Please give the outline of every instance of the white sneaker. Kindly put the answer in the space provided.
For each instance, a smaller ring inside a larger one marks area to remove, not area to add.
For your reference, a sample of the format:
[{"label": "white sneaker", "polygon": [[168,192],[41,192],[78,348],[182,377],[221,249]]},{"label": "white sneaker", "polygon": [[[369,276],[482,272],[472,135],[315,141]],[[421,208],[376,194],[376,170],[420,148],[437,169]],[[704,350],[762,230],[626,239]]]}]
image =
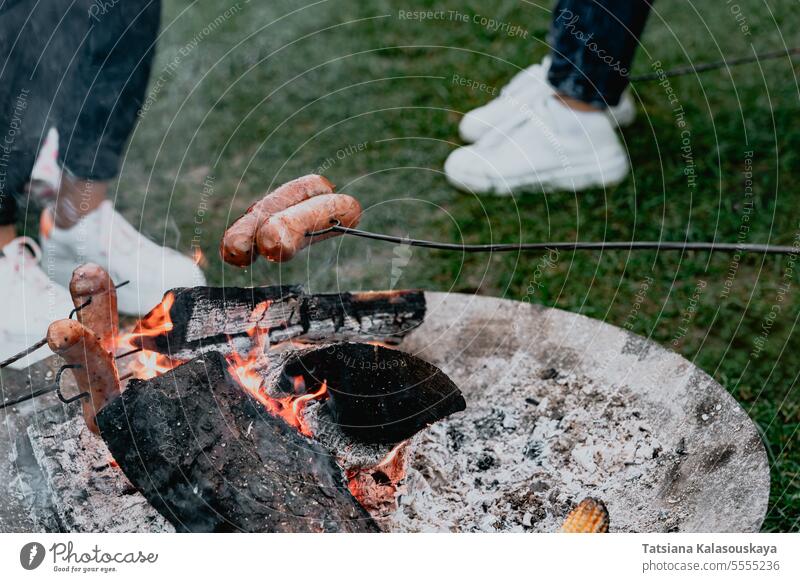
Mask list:
[{"label": "white sneaker", "polygon": [[545,57],[541,63],[534,64],[516,74],[507,85],[502,88],[500,95],[483,106],[475,109],[464,115],[459,125],[459,133],[462,140],[468,143],[476,142],[490,131],[512,117],[519,116],[522,105],[538,95],[552,93],[553,89],[547,81],[547,74],[550,63],[550,57]]},{"label": "white sneaker", "polygon": [[118,290],[118,305],[120,313],[142,316],[160,302],[164,293],[171,288],[206,285],[203,273],[193,260],[172,249],[161,247],[143,236],[116,211],[110,201],[106,200],[94,211],[80,220],[75,226],[69,229],[61,229],[52,225],[51,210],[46,210],[41,224],[51,226],[43,229],[41,236],[47,274],[56,282],[67,285],[75,268],[83,263],[94,262],[105,268],[115,283],[131,282]]},{"label": "white sneaker", "polygon": [[568,108],[551,95],[540,95],[526,111],[525,117],[505,124],[486,135],[476,144],[460,148],[451,153],[445,164],[445,173],[450,183],[465,191],[486,193],[507,194],[519,189],[531,189],[547,192],[563,190],[576,191],[591,187],[609,186],[622,181],[629,171],[628,159],[611,122],[605,112],[579,112]]},{"label": "white sneaker", "polygon": [[[21,237],[14,240],[3,248],[0,257],[0,295],[5,305],[0,322],[0,361],[13,356],[45,337],[49,324],[55,320],[68,317],[73,307],[68,290],[52,283],[39,265],[41,250],[34,240],[26,237]],[[53,354],[46,345],[40,349],[9,366],[14,369],[22,369]]]},{"label": "white sneaker", "polygon": [[[459,133],[462,140],[468,143],[475,143],[492,130],[502,125],[524,117],[524,111],[542,95],[553,94],[553,88],[546,79],[550,64],[550,57],[545,57],[542,62],[533,65],[516,74],[502,90],[499,96],[485,105],[468,112],[462,119],[459,125]],[[627,127],[634,122],[636,115],[636,107],[629,90],[625,89],[618,105],[608,108],[605,112],[616,127]]]}]

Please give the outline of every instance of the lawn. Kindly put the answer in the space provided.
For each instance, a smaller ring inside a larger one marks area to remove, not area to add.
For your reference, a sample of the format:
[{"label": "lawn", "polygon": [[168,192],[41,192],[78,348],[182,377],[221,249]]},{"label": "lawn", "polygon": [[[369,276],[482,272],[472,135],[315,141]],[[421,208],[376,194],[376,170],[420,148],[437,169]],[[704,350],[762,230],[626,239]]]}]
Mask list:
[{"label": "lawn", "polygon": [[[131,143],[116,192],[118,207],[152,237],[187,251],[198,245],[208,257],[207,274],[212,285],[303,283],[312,291],[408,287],[522,298],[622,325],[675,349],[720,381],[748,411],[764,436],[772,468],[771,498],[765,531],[800,530],[800,401],[798,397],[800,267],[787,258],[699,253],[564,252],[543,267],[538,255],[461,255],[352,239],[328,241],[283,267],[260,262],[247,271],[222,266],[215,249],[225,225],[267,189],[299,175],[318,170],[361,200],[367,210],[362,225],[369,230],[445,241],[486,242],[658,239],[792,243],[800,230],[800,138],[797,70],[787,58],[671,80],[669,89],[653,82],[632,85],[640,118],[622,134],[634,168],[631,177],[617,188],[546,196],[536,193],[508,198],[475,197],[454,191],[440,172],[448,152],[458,145],[456,126],[462,113],[488,100],[490,90],[545,54],[550,2],[509,1],[486,2],[446,0],[416,0],[408,5],[385,1],[258,2],[206,0],[202,2],[166,1],[162,35],[147,104]],[[650,73],[656,60],[669,67],[800,45],[796,1],[737,0],[736,8],[727,3],[657,2],[633,71]],[[401,16],[400,10],[452,10],[445,19],[421,22]],[[520,27],[518,35],[484,26],[475,14]],[[486,85],[472,89],[454,81],[454,74]]]}]

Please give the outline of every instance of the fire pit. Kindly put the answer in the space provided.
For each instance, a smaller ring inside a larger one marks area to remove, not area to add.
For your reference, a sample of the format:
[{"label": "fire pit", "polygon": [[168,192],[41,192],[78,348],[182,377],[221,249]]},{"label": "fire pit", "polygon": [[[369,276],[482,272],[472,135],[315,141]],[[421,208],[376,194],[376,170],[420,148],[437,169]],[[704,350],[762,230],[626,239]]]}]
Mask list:
[{"label": "fire pit", "polygon": [[[768,506],[769,474],[765,452],[752,421],[723,388],[683,358],[637,336],[582,316],[501,299],[413,292],[311,296],[293,287],[247,290],[177,289],[123,342],[146,350],[130,356],[127,366],[139,377],[97,415],[103,439],[88,434],[80,420],[59,406],[15,438],[15,462],[1,469],[15,477],[13,495],[0,503],[2,525],[23,506],[36,516],[33,528],[71,530],[214,531],[557,531],[566,514],[585,496],[602,499],[610,510],[612,531],[756,531]],[[7,414],[16,427],[31,404]],[[107,507],[129,512],[122,524]],[[60,443],[53,434],[71,435]]]}]

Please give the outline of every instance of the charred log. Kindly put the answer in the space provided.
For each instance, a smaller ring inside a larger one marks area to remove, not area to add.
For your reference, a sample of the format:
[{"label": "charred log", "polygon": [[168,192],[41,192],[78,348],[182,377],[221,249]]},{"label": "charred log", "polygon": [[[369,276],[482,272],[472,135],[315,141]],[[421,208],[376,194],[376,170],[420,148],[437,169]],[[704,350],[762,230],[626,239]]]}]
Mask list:
[{"label": "charred log", "polygon": [[225,358],[217,352],[210,352],[153,380],[131,382],[125,392],[96,416],[101,432],[117,462],[134,485],[178,531],[316,532],[320,531],[373,532],[379,528],[348,491],[341,472],[329,453],[278,418],[271,416],[265,408],[230,378]]},{"label": "charred log", "polygon": [[326,347],[301,351],[289,356],[284,364],[277,388],[289,393],[296,377],[302,376],[308,391],[314,392],[324,381],[327,385],[329,398],[326,404],[334,421],[344,433],[361,442],[385,444],[397,443],[407,439],[434,422],[466,408],[466,403],[459,389],[446,374],[431,364],[404,352],[376,345],[352,343],[338,343]]},{"label": "charred log", "polygon": [[159,335],[141,337],[137,341],[141,347],[166,354],[178,359],[193,352],[215,350],[227,353],[232,337],[245,336],[255,328],[268,334],[271,343],[294,339],[309,341],[379,341],[391,344],[398,344],[405,335],[422,323],[426,308],[424,293],[416,290],[306,295],[300,286],[273,286],[249,288],[224,288],[198,287],[173,290],[174,299],[169,310],[172,328]]}]

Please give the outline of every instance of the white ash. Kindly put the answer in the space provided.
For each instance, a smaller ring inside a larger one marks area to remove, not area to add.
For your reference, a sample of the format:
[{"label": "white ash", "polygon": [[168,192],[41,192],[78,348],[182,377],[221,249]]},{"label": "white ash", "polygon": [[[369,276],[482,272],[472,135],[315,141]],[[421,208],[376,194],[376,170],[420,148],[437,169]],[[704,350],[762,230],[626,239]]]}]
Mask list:
[{"label": "white ash", "polygon": [[[133,486],[115,463],[104,441],[89,431],[82,416],[78,415],[63,422],[41,422],[28,428],[27,432],[34,455],[38,463],[50,495],[59,530],[69,532],[174,532],[174,527],[161,516]],[[40,523],[43,528],[50,529],[52,525]]]},{"label": "white ash", "polygon": [[[569,510],[585,496],[599,497],[610,507],[612,531],[625,531],[632,524],[647,524],[652,531],[670,530],[671,517],[647,505],[646,493],[664,479],[668,464],[665,459],[676,456],[654,437],[637,397],[626,387],[602,386],[585,377],[560,376],[555,370],[541,369],[530,363],[530,370],[520,369],[516,380],[483,386],[467,396],[467,410],[439,422],[419,434],[398,501],[400,508],[381,523],[386,530],[397,532],[440,531],[490,532],[501,531],[556,532]],[[489,358],[485,365],[496,370],[498,379],[508,362],[500,358]],[[493,377],[492,370],[483,370],[485,377]]]}]

